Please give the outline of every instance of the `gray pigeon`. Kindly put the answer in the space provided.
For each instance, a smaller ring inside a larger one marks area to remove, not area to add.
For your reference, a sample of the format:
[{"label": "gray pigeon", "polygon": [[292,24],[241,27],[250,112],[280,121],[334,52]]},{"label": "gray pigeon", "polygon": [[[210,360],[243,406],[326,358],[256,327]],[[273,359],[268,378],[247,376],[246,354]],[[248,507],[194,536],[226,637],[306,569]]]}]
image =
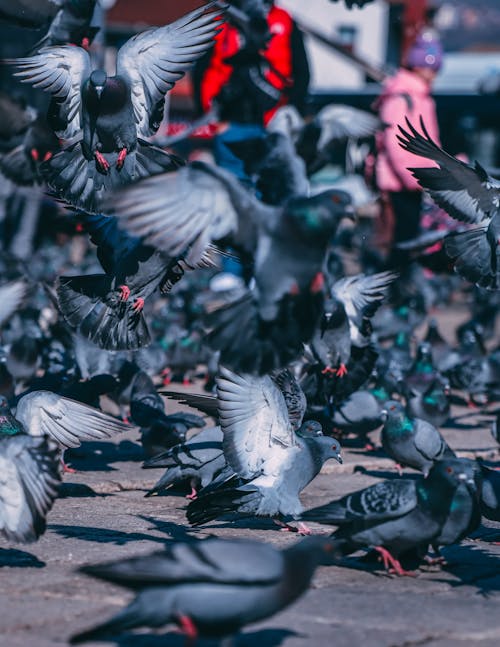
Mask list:
[{"label": "gray pigeon", "polygon": [[118,51],[116,61],[116,75],[108,77],[104,70],[92,70],[91,58],[85,49],[68,45],[46,47],[34,56],[10,60],[19,70],[16,74],[23,81],[52,94],[52,100],[48,115],[49,123],[60,137],[68,142],[68,146],[44,164],[44,174],[50,188],[61,198],[88,211],[97,211],[101,195],[111,188],[179,166],[179,159],[152,145],[146,138],[156,133],[163,118],[165,95],[203,53],[209,50],[221,24],[220,13],[211,2],[187,14],[171,24],[134,35]]},{"label": "gray pigeon", "polygon": [[484,517],[494,521],[500,521],[500,473],[496,470],[490,469],[484,465],[480,464],[482,482],[481,491],[481,510]]},{"label": "gray pigeon", "polygon": [[491,433],[493,437],[500,446],[500,413],[499,411],[496,418],[493,422],[491,426]]},{"label": "gray pigeon", "polygon": [[187,512],[188,519],[192,525],[200,525],[230,512],[245,516],[288,517],[297,518],[303,510],[298,495],[319,472],[324,462],[332,457],[341,463],[340,446],[336,440],[324,436],[303,438],[295,432],[289,416],[285,399],[278,387],[268,376],[258,377],[238,375],[221,366],[217,384],[220,423],[223,433],[223,451],[228,464],[240,479],[239,484],[234,477],[220,487],[209,488],[189,504]]},{"label": "gray pigeon", "polygon": [[317,566],[332,564],[331,552],[332,542],[328,538],[309,537],[281,551],[268,544],[242,539],[223,539],[212,537],[207,539],[187,542],[171,542],[165,549],[148,555],[100,565],[83,567],[82,572],[106,581],[126,587],[136,592],[136,598],[121,612],[101,625],[72,637],[71,644],[76,644],[144,626],[156,628],[169,624],[177,624],[191,641],[201,637],[223,638],[237,632],[246,625],[271,616],[293,602],[306,591]]},{"label": "gray pigeon", "polygon": [[409,417],[416,418],[426,421],[438,428],[442,426],[449,418],[451,409],[450,400],[450,386],[448,380],[437,374],[436,376],[423,393],[411,390],[407,397],[407,403],[406,410]]},{"label": "gray pigeon", "polygon": [[387,417],[381,432],[381,440],[384,451],[400,465],[412,467],[427,474],[435,461],[455,456],[437,429],[431,424],[418,418],[412,419],[405,414],[404,406],[399,402],[390,400],[386,404],[385,409]]},{"label": "gray pigeon", "polygon": [[387,569],[390,565],[398,575],[408,574],[401,565],[398,556],[414,551],[425,554],[429,545],[435,543],[440,536],[447,521],[458,487],[471,479],[461,460],[453,458],[435,462],[427,478],[418,480],[398,479],[383,481],[333,502],[306,512],[302,515],[302,519],[340,526],[331,538],[336,540],[336,549],[339,555],[348,555],[362,548],[374,547],[380,554]]},{"label": "gray pigeon", "polygon": [[26,283],[22,280],[17,280],[10,283],[0,286],[0,327],[19,309],[26,295],[28,287]]},{"label": "gray pigeon", "polygon": [[32,542],[45,532],[47,515],[57,495],[60,482],[58,454],[57,449],[47,438],[33,437],[26,434],[22,424],[11,416],[7,401],[4,397],[0,395],[0,533],[7,541],[24,542]]}]

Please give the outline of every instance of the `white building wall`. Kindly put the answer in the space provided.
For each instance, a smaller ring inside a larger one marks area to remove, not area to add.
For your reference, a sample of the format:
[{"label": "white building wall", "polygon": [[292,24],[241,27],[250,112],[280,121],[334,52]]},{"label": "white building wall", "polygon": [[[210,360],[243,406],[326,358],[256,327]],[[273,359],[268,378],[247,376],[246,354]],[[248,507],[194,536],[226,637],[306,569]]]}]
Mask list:
[{"label": "white building wall", "polygon": [[[337,28],[341,25],[354,25],[358,29],[355,48],[356,53],[364,57],[373,64],[381,64],[385,61],[387,33],[388,5],[381,0],[362,8],[346,9],[342,2],[336,3],[325,0],[277,0],[277,4],[287,9],[293,16],[328,36],[338,36]],[[356,89],[364,86],[364,75],[358,68],[343,57],[311,37],[306,37],[306,46],[308,51],[312,74],[312,90],[326,90],[336,88]]]}]

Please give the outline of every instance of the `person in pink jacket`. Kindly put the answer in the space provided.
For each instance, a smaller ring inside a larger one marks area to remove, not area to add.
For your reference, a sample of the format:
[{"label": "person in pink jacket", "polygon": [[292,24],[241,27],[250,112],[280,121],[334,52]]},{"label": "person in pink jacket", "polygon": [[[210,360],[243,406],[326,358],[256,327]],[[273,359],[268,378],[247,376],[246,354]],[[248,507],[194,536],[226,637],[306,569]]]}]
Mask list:
[{"label": "person in pink jacket", "polygon": [[441,44],[434,30],[425,29],[417,38],[407,53],[404,66],[384,83],[383,90],[375,105],[381,119],[388,126],[377,137],[377,153],[375,170],[377,186],[381,193],[385,214],[381,217],[385,227],[392,220],[394,224],[392,239],[392,250],[388,262],[392,266],[403,264],[406,256],[398,252],[393,246],[397,243],[418,236],[422,203],[422,189],[407,168],[429,165],[425,161],[406,151],[399,144],[397,138],[399,125],[406,127],[406,117],[420,131],[420,117],[422,117],[430,137],[439,144],[439,136],[435,102],[431,95],[432,84],[441,66],[443,55]]}]

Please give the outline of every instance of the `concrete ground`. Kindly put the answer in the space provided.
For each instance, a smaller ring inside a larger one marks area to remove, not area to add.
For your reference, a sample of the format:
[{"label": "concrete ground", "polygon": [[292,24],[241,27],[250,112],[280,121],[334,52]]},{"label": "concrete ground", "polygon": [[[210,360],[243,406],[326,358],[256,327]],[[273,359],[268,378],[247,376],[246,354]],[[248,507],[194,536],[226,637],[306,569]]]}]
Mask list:
[{"label": "concrete ground", "polygon": [[[283,546],[298,540],[294,534],[280,532],[269,522],[213,523],[201,529],[188,529],[184,511],[186,501],[182,492],[145,499],[144,492],[155,483],[162,470],[141,470],[142,453],[135,429],[111,441],[89,443],[67,454],[67,460],[79,471],[65,477],[62,492],[48,518],[48,531],[36,544],[9,546],[2,542],[0,549],[0,647],[50,647],[67,644],[68,637],[113,615],[131,598],[126,591],[76,573],[78,566],[147,553],[160,548],[166,541],[192,535],[201,537],[213,534],[223,537],[245,536]],[[246,628],[236,641],[239,646],[292,647],[333,645],[337,647],[387,647],[480,645],[486,647],[500,646],[500,547],[493,542],[500,540],[500,524],[488,523],[481,527],[475,537],[444,551],[449,563],[443,570],[432,566],[420,570],[415,578],[399,578],[385,574],[378,565],[360,561],[359,556],[348,558],[342,566],[318,569],[310,590],[295,605],[260,624]],[[316,506],[395,474],[393,463],[380,452],[368,454],[347,441],[344,446],[344,465],[329,463],[301,497],[306,508]],[[491,436],[485,416],[454,407],[452,416],[463,416],[456,427],[442,430],[447,440],[459,455],[473,457],[478,455],[500,466],[500,454]],[[92,642],[89,646],[156,647],[184,645],[184,639],[168,627],[160,632],[129,633],[102,643]],[[327,527],[313,526],[314,531],[329,532]],[[178,406],[168,402],[169,412]],[[374,432],[373,440],[378,442],[378,432]]]}]

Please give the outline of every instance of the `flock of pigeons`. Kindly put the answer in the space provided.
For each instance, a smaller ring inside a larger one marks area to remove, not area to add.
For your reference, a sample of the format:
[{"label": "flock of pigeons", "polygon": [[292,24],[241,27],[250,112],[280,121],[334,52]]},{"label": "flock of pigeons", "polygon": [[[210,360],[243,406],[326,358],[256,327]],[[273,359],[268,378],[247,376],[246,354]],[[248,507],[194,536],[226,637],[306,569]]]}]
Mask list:
[{"label": "flock of pigeons", "polygon": [[[88,234],[96,249],[79,258],[82,276],[52,272],[76,264],[73,248],[50,245],[35,254],[29,265],[5,253],[1,259],[0,468],[0,534],[9,542],[34,542],[43,532],[62,477],[64,450],[130,429],[129,423],[99,409],[102,395],[140,430],[147,468],[166,469],[147,497],[187,481],[191,489],[186,519],[194,527],[222,517],[267,517],[288,531],[311,535],[307,520],[337,527],[331,536],[310,536],[282,551],[257,541],[210,539],[168,543],[163,550],[144,557],[83,568],[83,572],[136,591],[134,602],[107,623],[71,638],[76,643],[141,626],[158,627],[174,622],[189,636],[228,636],[290,604],[307,589],[317,566],[342,563],[342,558],[361,549],[374,549],[387,569],[403,576],[435,552],[470,535],[484,518],[500,522],[500,474],[483,463],[457,457],[438,429],[449,420],[453,401],[479,407],[498,401],[500,390],[500,348],[494,345],[500,281],[500,184],[477,163],[472,167],[447,154],[428,137],[423,123],[401,125],[401,146],[433,164],[412,171],[434,202],[464,227],[428,231],[402,247],[418,262],[401,272],[380,268],[363,224],[352,225],[360,197],[351,187],[314,191],[308,174],[322,167],[347,139],[367,139],[383,126],[375,116],[343,106],[328,106],[306,123],[292,108],[281,108],[262,137],[230,145],[234,154],[241,158],[254,187],[243,186],[230,172],[204,161],[186,162],[149,142],[162,122],[165,95],[198,57],[207,52],[224,18],[220,3],[210,2],[171,24],[135,35],[118,50],[114,77],[93,68],[86,48],[96,31],[90,25],[95,2],[60,2],[47,35],[29,56],[9,61],[19,79],[50,94],[48,116],[35,115],[7,95],[0,97],[2,173],[16,183],[38,185],[65,204],[79,241]],[[382,450],[396,462],[401,477],[387,480],[305,512],[298,497],[330,458],[342,463],[340,441],[368,444],[367,434],[381,427]],[[434,305],[449,301],[465,284],[468,279],[472,317],[457,329],[457,346],[450,347],[431,318],[426,336],[416,343],[416,331]],[[205,393],[158,391],[151,377],[162,375],[165,384],[198,372],[201,365],[207,367]],[[34,26],[38,20],[12,1],[0,5],[0,17]],[[164,394],[201,412],[166,414]],[[347,253],[368,273],[347,276],[343,267]],[[238,260],[241,276],[220,273],[218,265]],[[402,465],[422,472],[419,478],[401,478]],[[500,445],[498,418],[492,421],[492,435]],[[441,271],[426,275],[429,258]],[[451,260],[460,278],[448,271]],[[206,415],[218,424],[207,428]]]}]

